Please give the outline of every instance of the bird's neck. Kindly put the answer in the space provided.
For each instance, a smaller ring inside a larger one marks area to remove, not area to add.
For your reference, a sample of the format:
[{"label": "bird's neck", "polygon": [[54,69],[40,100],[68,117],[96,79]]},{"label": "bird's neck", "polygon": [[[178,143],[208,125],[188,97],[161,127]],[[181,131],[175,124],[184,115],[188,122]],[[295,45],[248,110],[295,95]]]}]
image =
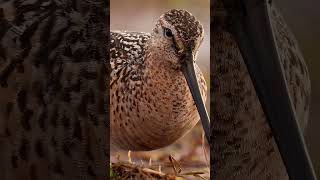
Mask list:
[{"label": "bird's neck", "polygon": [[183,74],[179,69],[172,68],[172,65],[160,56],[152,54],[146,60],[146,71],[144,79],[144,83],[142,87],[144,94],[141,94],[141,97],[138,103],[142,109],[146,109],[144,113],[140,115],[145,118],[147,122],[157,126],[159,133],[164,135],[160,137],[167,137],[167,140],[161,140],[164,145],[169,145],[185,134],[195,126],[199,119],[196,107],[195,107],[193,99]]},{"label": "bird's neck", "polygon": [[286,171],[281,159],[280,155],[272,135],[272,131],[268,125],[267,121],[251,80],[240,51],[232,35],[224,31],[214,31],[214,42],[218,42],[213,47],[213,65],[212,70],[215,75],[211,77],[212,81],[211,91],[214,96],[211,101],[211,116],[214,121],[211,126],[211,133],[215,135],[212,145],[214,155],[212,159],[214,165],[213,172],[213,178],[218,179],[234,179],[235,177],[239,179],[261,179],[261,177],[273,177],[270,179],[287,179],[286,175]]},{"label": "bird's neck", "polygon": [[189,91],[188,85],[182,72],[180,69],[180,67],[167,60],[168,57],[158,54],[151,54],[146,61],[146,67],[147,71],[145,76],[146,80],[145,88],[146,88],[150,91],[155,91],[156,96],[162,99],[166,100],[162,102],[164,104],[158,103],[157,104],[162,107],[173,108],[173,105],[178,104],[182,105],[178,107],[184,112],[183,104],[188,104],[192,99],[191,93]]}]

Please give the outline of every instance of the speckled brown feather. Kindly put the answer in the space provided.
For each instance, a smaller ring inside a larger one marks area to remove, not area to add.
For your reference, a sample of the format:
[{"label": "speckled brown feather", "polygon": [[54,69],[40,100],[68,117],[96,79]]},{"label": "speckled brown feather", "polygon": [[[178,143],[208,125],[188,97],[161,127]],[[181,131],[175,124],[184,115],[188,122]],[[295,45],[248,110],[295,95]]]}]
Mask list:
[{"label": "speckled brown feather", "polygon": [[[286,171],[282,161],[271,131],[265,117],[239,49],[233,37],[225,28],[226,26],[221,26],[222,21],[213,22],[214,29],[211,53],[213,57],[211,83],[211,91],[213,95],[211,103],[211,129],[213,137],[211,154],[212,172],[211,177],[216,180],[262,180],[266,179],[275,180],[284,180],[288,179]],[[293,101],[294,107],[302,128],[304,129],[307,123],[310,98],[310,83],[308,70],[295,39],[277,10],[273,6],[272,11],[272,24],[275,32],[277,44],[279,48],[281,57],[281,63],[285,71],[285,77],[288,83],[291,97]]]},{"label": "speckled brown feather", "polygon": [[190,48],[195,48],[195,44],[193,44],[195,38],[201,37],[204,32],[203,28],[199,21],[191,14],[188,11],[176,9],[172,9],[164,14],[163,18],[167,21],[173,26],[180,38],[181,39],[183,40],[183,44],[187,44],[192,47]]},{"label": "speckled brown feather", "polygon": [[[111,100],[110,104],[111,124],[111,148],[117,150],[117,149],[130,150],[151,150],[160,148],[169,145],[188,132],[200,119],[185,78],[180,69],[179,54],[170,46],[166,47],[167,41],[157,37],[161,36],[157,28],[162,22],[162,25],[169,22],[171,28],[179,27],[177,21],[192,18],[190,13],[185,12],[182,10],[171,10],[159,18],[161,23],[157,23],[153,33],[152,34],[137,32],[111,32],[111,44],[110,51],[112,72],[111,75],[110,92]],[[184,47],[189,46],[191,41],[194,49],[196,43],[198,45],[202,37],[202,33],[198,33],[183,31],[179,25],[181,31],[185,32],[185,34],[175,34],[183,42]],[[206,85],[200,69],[195,65],[199,84],[202,92],[204,101],[206,97]],[[199,30],[200,24],[193,18],[189,25]],[[168,20],[168,15],[174,12],[178,13],[173,19]],[[167,20],[162,21],[164,16]],[[178,32],[174,29],[173,33]]]},{"label": "speckled brown feather", "polygon": [[104,32],[105,22],[103,4],[99,3],[71,1],[10,0],[0,2],[0,122],[0,180],[9,180],[80,179],[106,179],[107,173],[106,167],[108,160],[107,143],[109,139],[107,135],[105,100],[107,91],[105,80],[106,74],[106,66],[104,62],[108,54]]}]

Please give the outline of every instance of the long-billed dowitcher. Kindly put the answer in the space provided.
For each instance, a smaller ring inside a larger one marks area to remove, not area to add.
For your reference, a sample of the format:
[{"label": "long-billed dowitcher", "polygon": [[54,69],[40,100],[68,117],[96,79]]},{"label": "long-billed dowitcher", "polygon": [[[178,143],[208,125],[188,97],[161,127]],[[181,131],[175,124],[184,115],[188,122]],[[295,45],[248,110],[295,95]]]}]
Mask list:
[{"label": "long-billed dowitcher", "polygon": [[212,49],[212,91],[213,96],[211,104],[212,120],[211,126],[212,140],[211,148],[212,178],[218,180],[274,179],[278,180],[293,179],[314,179],[315,177],[296,119],[298,119],[303,130],[307,123],[310,98],[310,83],[308,70],[300,51],[297,42],[279,13],[271,3],[271,1],[257,0],[223,0],[216,2],[214,9]]},{"label": "long-billed dowitcher", "polygon": [[[195,62],[199,47],[204,37],[204,31],[202,26],[198,20],[188,12],[184,10],[173,9],[163,14],[158,20],[151,34],[139,32],[131,32],[111,31],[110,61],[112,69],[110,87],[111,141],[111,149],[136,150],[151,150],[163,147],[169,145],[185,134],[199,122],[198,106],[201,118],[204,120],[208,136],[209,127],[208,118],[203,102],[206,98],[206,84],[203,75]],[[199,82],[200,90],[198,87]]]}]

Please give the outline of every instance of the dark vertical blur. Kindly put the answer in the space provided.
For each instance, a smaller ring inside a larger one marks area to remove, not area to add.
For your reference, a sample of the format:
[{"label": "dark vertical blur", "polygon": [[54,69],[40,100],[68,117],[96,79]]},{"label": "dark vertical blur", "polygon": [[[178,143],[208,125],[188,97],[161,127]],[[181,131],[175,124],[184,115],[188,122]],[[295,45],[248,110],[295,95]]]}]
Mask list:
[{"label": "dark vertical blur", "polygon": [[307,130],[306,134],[306,138],[307,144],[309,148],[311,157],[315,166],[315,170],[320,178],[320,140],[319,142],[320,134],[320,119],[319,121],[320,113],[320,10],[319,12],[320,4],[320,0],[279,0],[275,3],[286,20],[288,25],[291,29],[295,35],[298,41],[301,50],[306,61],[308,65],[311,78],[312,94],[311,107],[310,112],[310,116]]}]

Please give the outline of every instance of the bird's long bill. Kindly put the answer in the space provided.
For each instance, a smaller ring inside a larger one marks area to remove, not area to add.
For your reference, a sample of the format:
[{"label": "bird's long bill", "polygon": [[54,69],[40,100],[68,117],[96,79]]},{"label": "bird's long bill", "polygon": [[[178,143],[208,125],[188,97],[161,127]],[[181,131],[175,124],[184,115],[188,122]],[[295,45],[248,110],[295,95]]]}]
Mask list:
[{"label": "bird's long bill", "polygon": [[270,5],[264,0],[260,0],[257,4],[257,0],[223,0],[226,8],[231,19],[231,30],[238,44],[243,57],[263,108],[266,115],[276,141],[288,174],[290,180],[315,180],[316,178],[301,131],[298,125],[297,120],[288,91],[288,88],[284,78],[283,71],[280,62],[280,58],[276,44],[270,20]]},{"label": "bird's long bill", "polygon": [[194,62],[192,54],[190,52],[190,55],[187,55],[182,66],[182,71],[185,77],[195,103],[199,113],[201,121],[205,134],[206,138],[209,144],[210,136],[210,120],[203,101],[201,95],[199,86],[197,80],[194,67]]}]

